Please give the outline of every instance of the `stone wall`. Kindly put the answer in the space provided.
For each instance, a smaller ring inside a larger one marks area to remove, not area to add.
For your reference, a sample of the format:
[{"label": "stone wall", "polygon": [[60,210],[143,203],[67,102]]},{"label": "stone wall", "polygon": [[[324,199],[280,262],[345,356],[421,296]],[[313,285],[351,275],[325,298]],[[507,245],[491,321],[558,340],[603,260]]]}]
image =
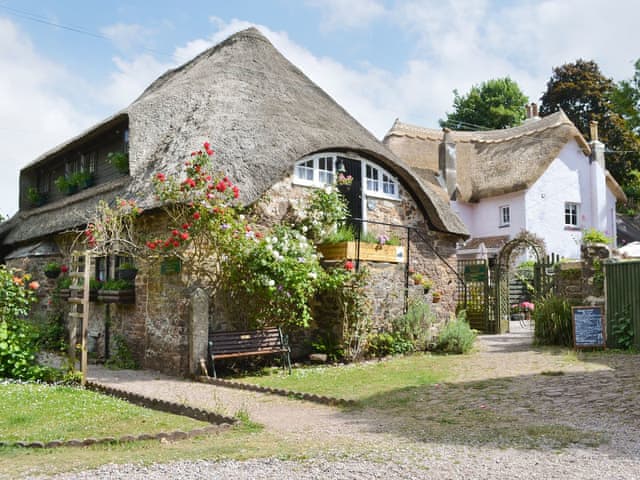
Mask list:
[{"label": "stone wall", "polygon": [[559,263],[556,268],[555,277],[555,285],[558,296],[565,298],[574,304],[605,304],[604,279],[604,261],[611,257],[611,252],[608,246],[603,244],[590,244],[581,246],[581,261],[576,261]]}]

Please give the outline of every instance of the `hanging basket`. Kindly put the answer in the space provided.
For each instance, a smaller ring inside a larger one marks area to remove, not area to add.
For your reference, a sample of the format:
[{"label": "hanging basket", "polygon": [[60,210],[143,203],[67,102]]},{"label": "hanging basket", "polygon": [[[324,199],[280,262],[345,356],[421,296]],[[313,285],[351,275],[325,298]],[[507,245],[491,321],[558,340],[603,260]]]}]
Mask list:
[{"label": "hanging basket", "polygon": [[57,278],[60,274],[62,269],[58,268],[57,269],[53,269],[45,270],[44,273],[47,278],[53,279]]}]

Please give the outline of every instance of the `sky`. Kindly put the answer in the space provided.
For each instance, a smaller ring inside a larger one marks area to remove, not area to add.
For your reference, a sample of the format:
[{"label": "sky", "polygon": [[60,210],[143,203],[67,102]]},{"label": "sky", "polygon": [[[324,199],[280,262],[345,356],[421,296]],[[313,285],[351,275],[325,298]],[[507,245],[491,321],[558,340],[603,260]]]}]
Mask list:
[{"label": "sky", "polygon": [[472,87],[492,78],[511,77],[532,101],[539,101],[554,68],[580,58],[596,61],[605,75],[617,81],[632,77],[634,61],[640,57],[639,1],[635,0],[545,0],[187,0],[177,1],[0,0],[0,147],[3,151],[0,181],[0,213],[6,216],[17,212],[19,170],[45,152],[127,106],[158,76],[249,25],[257,27],[281,52],[381,140],[396,118],[408,123],[437,128],[439,120],[452,110],[454,88],[463,95]]}]

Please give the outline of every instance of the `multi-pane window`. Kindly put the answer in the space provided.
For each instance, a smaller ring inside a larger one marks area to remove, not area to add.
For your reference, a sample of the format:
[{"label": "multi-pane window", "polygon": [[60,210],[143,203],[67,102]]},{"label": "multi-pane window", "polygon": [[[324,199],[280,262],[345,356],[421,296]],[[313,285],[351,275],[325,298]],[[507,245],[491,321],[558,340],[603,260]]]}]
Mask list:
[{"label": "multi-pane window", "polygon": [[296,178],[300,180],[304,180],[306,181],[313,182],[314,178],[314,160],[312,159],[307,161],[303,162],[297,164],[296,169]]},{"label": "multi-pane window", "polygon": [[334,164],[334,157],[319,157],[318,160],[318,166],[319,182],[323,184],[329,184],[333,183],[334,176],[333,172]]},{"label": "multi-pane window", "polygon": [[376,195],[389,197],[398,198],[399,194],[397,180],[382,168],[368,162],[367,161],[365,170],[366,182],[366,192]]},{"label": "multi-pane window", "polygon": [[509,205],[499,206],[499,226],[501,227],[505,227],[510,225],[510,207]]},{"label": "multi-pane window", "polygon": [[570,226],[577,227],[579,224],[578,220],[579,210],[579,204],[570,202],[566,202],[565,205],[565,225]]},{"label": "multi-pane window", "polygon": [[379,190],[378,169],[368,163],[366,166],[366,178],[367,180],[366,185],[367,191],[372,192],[378,192]]}]

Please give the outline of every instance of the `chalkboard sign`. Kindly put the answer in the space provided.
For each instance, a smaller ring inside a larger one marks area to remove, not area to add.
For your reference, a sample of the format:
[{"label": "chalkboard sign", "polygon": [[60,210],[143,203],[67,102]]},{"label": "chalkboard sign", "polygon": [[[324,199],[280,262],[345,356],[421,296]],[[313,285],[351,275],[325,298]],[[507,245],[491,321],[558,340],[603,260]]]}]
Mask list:
[{"label": "chalkboard sign", "polygon": [[605,333],[603,320],[604,316],[603,307],[597,306],[579,306],[577,307],[572,307],[572,316],[573,324],[574,344],[575,348],[580,348],[605,347]]}]

